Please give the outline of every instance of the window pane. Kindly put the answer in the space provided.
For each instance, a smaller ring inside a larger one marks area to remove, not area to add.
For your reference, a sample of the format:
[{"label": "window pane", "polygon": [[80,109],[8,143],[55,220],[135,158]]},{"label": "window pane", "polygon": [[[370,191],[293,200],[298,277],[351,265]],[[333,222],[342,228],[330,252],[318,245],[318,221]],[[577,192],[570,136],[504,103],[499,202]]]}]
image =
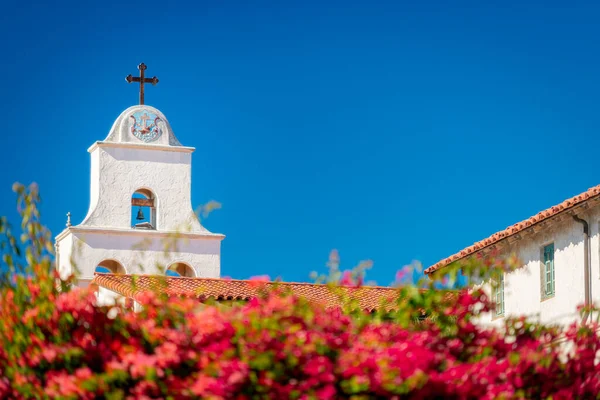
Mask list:
[{"label": "window pane", "polygon": [[494,293],[493,293],[495,304],[495,311],[496,315],[500,315],[504,314],[504,276],[501,276],[498,281],[494,288]]},{"label": "window pane", "polygon": [[553,243],[544,247],[543,252],[544,250],[543,258],[544,256],[544,290],[546,295],[553,295],[555,286],[554,255],[554,245]]}]

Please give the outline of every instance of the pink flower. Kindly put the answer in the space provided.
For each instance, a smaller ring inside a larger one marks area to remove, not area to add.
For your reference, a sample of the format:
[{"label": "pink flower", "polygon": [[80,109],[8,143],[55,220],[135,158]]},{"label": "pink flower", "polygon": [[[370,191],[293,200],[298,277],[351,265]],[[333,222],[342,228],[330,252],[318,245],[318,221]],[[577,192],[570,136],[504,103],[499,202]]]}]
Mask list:
[{"label": "pink flower", "polygon": [[342,286],[351,286],[354,284],[351,272],[346,270],[346,271],[343,272],[342,277],[339,283]]},{"label": "pink flower", "polygon": [[[6,287],[0,299],[0,341],[0,398],[100,398],[115,393],[126,399],[183,398],[241,399],[254,397],[283,398],[462,398],[595,398],[600,391],[600,341],[597,322],[583,323],[578,321],[566,328],[550,328],[532,322],[525,317],[505,318],[501,330],[474,323],[476,317],[491,310],[490,300],[482,290],[460,291],[442,299],[438,292],[418,291],[401,312],[374,319],[359,311],[346,314],[344,309],[313,303],[279,289],[269,291],[242,304],[201,304],[195,299],[168,298],[151,292],[140,295],[145,305],[139,313],[121,309],[113,319],[107,317],[108,308],[96,307],[90,291],[77,289],[60,293],[42,280],[19,278],[15,286]],[[406,316],[419,315],[428,306],[438,317],[412,323]],[[344,270],[340,283],[353,287],[363,281]],[[554,344],[558,338],[572,351],[564,353]],[[397,280],[407,279],[410,269],[405,267],[397,274]],[[268,283],[268,277],[254,277],[255,284]],[[594,307],[588,307],[591,314],[599,311]]]},{"label": "pink flower", "polygon": [[266,283],[270,281],[270,279],[268,275],[261,275],[259,276],[254,276],[249,279],[248,282],[249,287],[254,288],[258,288],[264,286],[265,284]]},{"label": "pink flower", "polygon": [[411,267],[407,265],[406,264],[403,268],[396,272],[396,282],[401,283],[402,283],[407,276],[412,272]]}]

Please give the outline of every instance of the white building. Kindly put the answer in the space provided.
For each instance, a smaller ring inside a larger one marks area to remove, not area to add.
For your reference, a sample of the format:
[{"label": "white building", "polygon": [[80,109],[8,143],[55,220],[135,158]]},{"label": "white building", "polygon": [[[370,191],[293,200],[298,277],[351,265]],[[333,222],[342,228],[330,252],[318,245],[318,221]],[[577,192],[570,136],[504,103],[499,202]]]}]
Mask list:
[{"label": "white building", "polygon": [[[99,305],[110,305],[117,301],[138,310],[137,296],[146,291],[159,290],[170,296],[193,297],[202,302],[210,298],[220,301],[247,301],[259,295],[260,291],[255,282],[243,280],[220,279],[220,245],[224,235],[211,233],[201,225],[191,205],[191,158],[194,148],[182,146],[175,136],[165,116],[157,109],[144,105],[144,83],[157,84],[158,78],[144,78],[145,64],[139,64],[140,77],[127,76],[127,82],[140,82],[140,105],[128,108],[117,118],[105,139],[94,143],[88,150],[91,156],[91,168],[90,203],[88,213],[80,224],[72,226],[69,215],[66,228],[56,238],[56,264],[62,279],[75,273],[77,286],[84,287],[90,285],[96,289]],[[340,305],[340,298],[325,285],[301,283],[282,283],[287,288],[311,301],[333,307]],[[366,311],[371,311],[391,302],[397,296],[394,288],[366,287],[360,289],[359,306]],[[346,288],[349,296],[355,296],[358,292],[353,288]]]},{"label": "white building", "polygon": [[486,289],[497,305],[495,313],[487,317],[486,322],[498,323],[506,315],[526,315],[545,323],[567,324],[579,318],[576,306],[600,301],[600,185],[599,185],[525,220],[472,245],[426,269],[425,274],[432,274],[453,262],[480,254],[485,256],[494,251],[500,256],[514,254],[522,262],[522,267],[503,276],[504,284],[494,291],[486,283]]},{"label": "white building", "polygon": [[160,111],[147,105],[139,105],[128,108],[117,118],[106,138],[93,144],[88,150],[91,157],[90,209],[80,224],[71,226],[69,221],[66,228],[56,238],[57,265],[62,278],[76,272],[79,286],[87,286],[94,277],[94,273],[98,267],[105,272],[129,274],[165,274],[195,277],[217,278],[220,274],[220,245],[224,235],[211,233],[200,224],[191,204],[191,159],[194,148],[182,146],[175,136],[168,121]]}]

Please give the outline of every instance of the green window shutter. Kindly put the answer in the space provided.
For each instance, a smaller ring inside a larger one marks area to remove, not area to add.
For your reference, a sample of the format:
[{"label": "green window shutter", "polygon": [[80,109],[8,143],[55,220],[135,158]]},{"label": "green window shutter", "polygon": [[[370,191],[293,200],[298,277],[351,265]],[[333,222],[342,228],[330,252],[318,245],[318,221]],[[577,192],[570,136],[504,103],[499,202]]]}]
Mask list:
[{"label": "green window shutter", "polygon": [[494,291],[493,292],[493,297],[496,307],[495,311],[497,315],[504,315],[504,274],[502,274],[498,280],[493,287]]},{"label": "green window shutter", "polygon": [[495,311],[496,315],[503,315],[504,313],[504,276],[502,275],[499,279],[499,281],[494,289],[494,291]]},{"label": "green window shutter", "polygon": [[550,296],[554,295],[555,291],[555,280],[554,257],[554,244],[550,244],[544,247],[544,292],[545,296]]}]

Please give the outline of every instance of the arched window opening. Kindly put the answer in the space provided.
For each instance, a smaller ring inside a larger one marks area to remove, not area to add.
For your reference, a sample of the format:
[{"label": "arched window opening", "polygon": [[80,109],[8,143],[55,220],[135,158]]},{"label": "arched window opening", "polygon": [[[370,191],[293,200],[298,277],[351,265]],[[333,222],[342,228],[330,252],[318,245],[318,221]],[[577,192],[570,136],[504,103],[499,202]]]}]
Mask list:
[{"label": "arched window opening", "polygon": [[195,277],[196,275],[194,269],[188,265],[184,263],[174,263],[167,269],[166,274],[167,276],[178,277]]},{"label": "arched window opening", "polygon": [[154,195],[150,190],[144,189],[138,189],[132,196],[131,205],[132,203],[131,212],[132,227],[135,229],[156,229],[156,200]]},{"label": "arched window opening", "polygon": [[95,273],[103,273],[122,274],[126,274],[125,268],[118,262],[114,260],[104,260],[97,265],[95,269]]}]

